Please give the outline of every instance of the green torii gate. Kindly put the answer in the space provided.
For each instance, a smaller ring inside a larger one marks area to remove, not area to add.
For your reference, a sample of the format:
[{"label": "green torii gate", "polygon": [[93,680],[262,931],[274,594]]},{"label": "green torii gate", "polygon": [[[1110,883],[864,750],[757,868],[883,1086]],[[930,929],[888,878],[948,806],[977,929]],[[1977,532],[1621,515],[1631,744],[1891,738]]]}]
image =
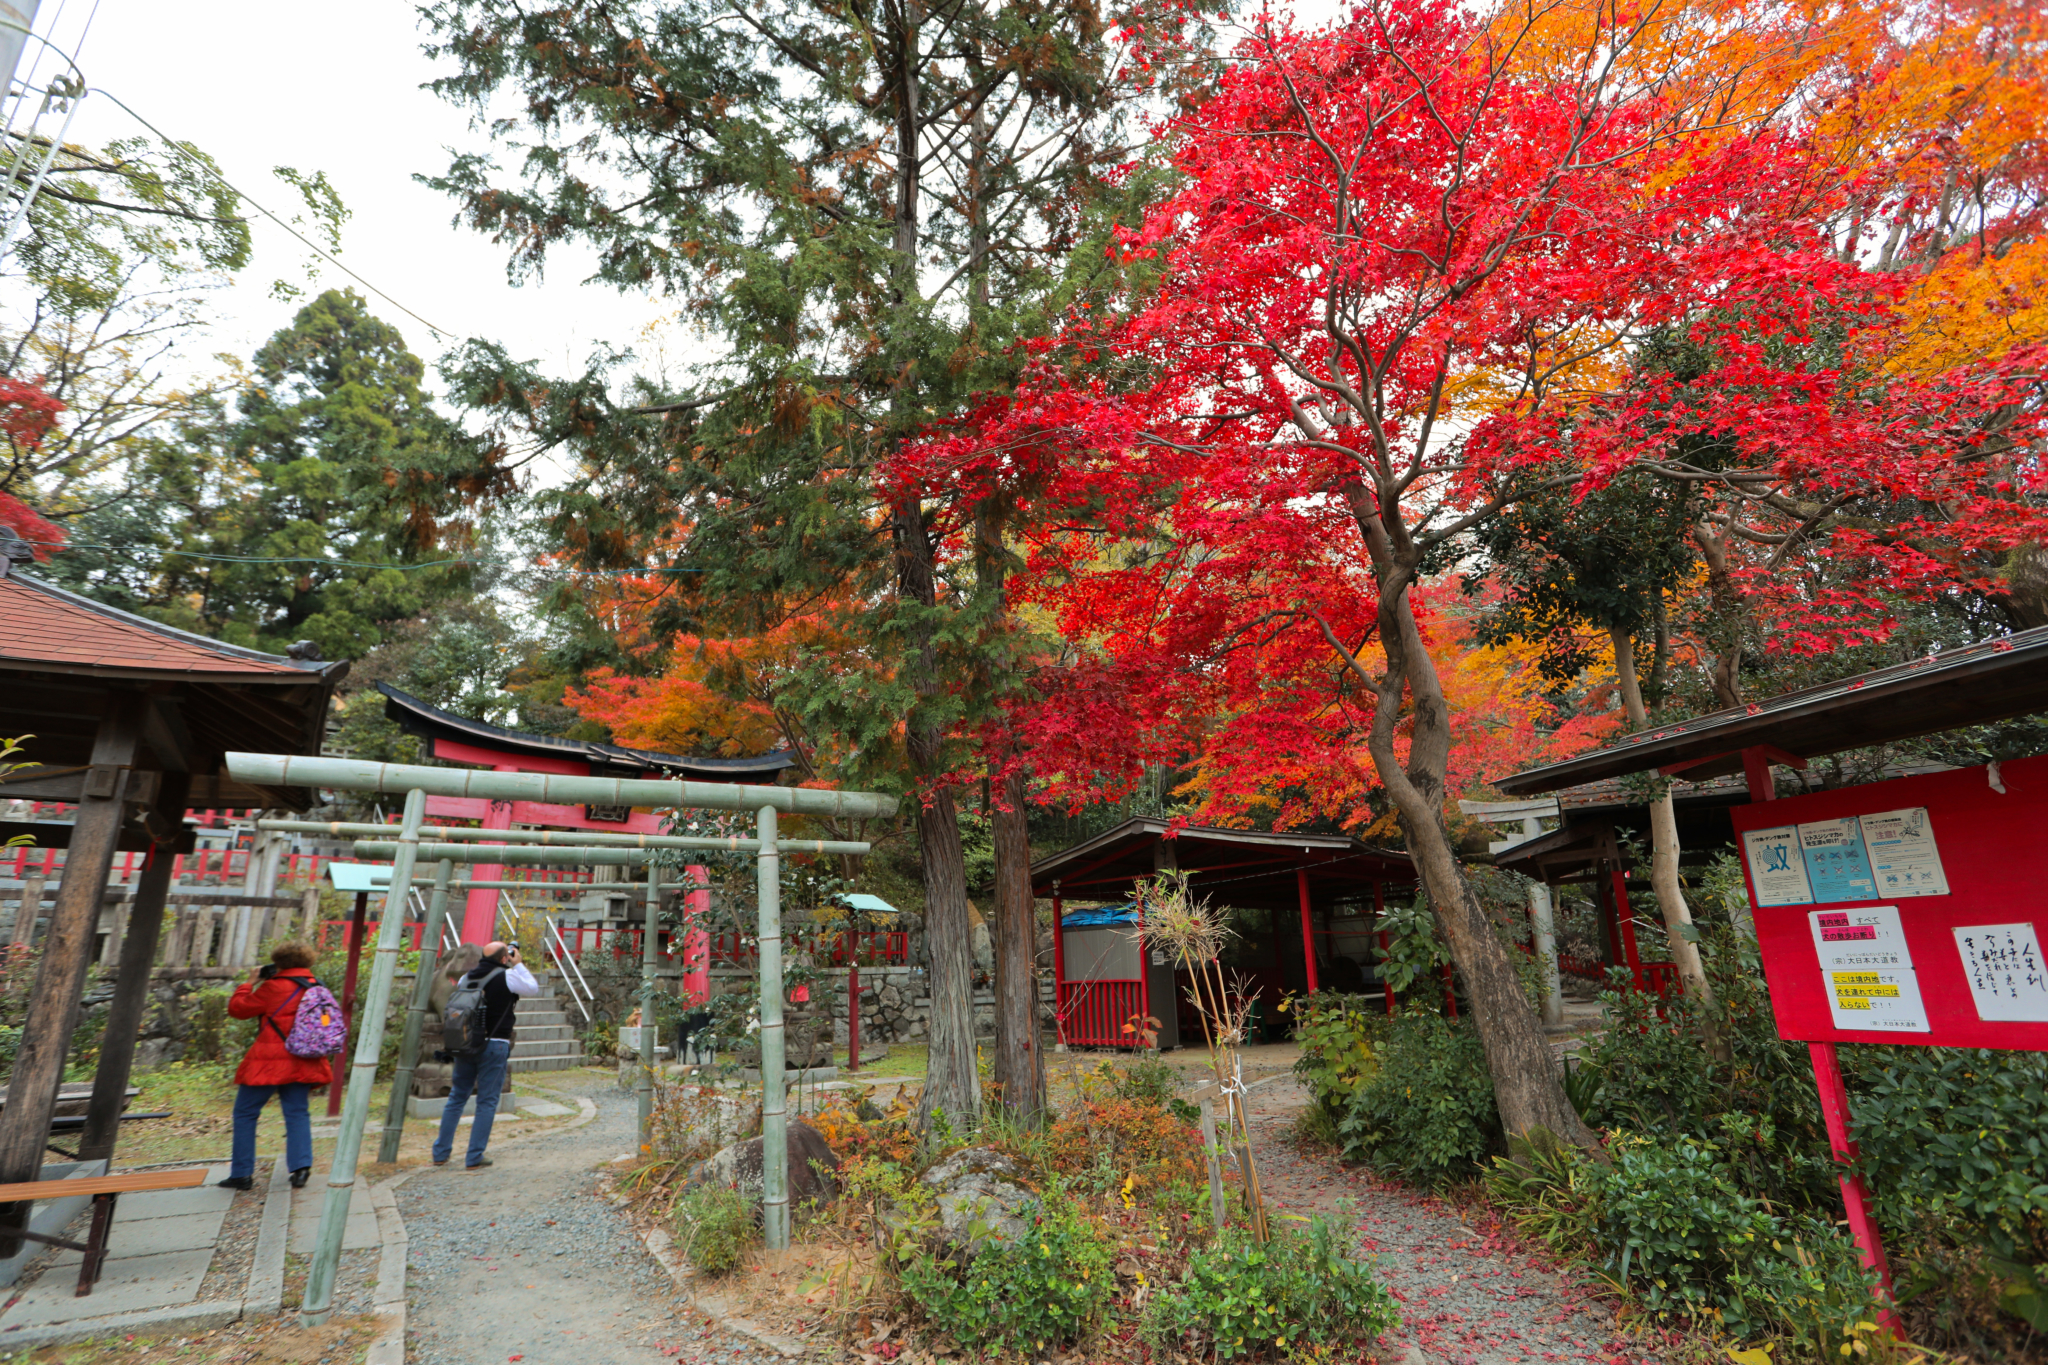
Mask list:
[{"label": "green torii gate", "polygon": [[[782,848],[831,853],[867,853],[866,843],[777,840],[778,812],[862,818],[894,815],[897,798],[877,793],[710,783],[492,772],[286,755],[229,753],[223,765],[236,780],[268,785],[405,794],[404,814],[395,842],[357,844],[361,856],[391,856],[392,872],[321,1220],[303,1301],[302,1318],[309,1326],[324,1322],[332,1313],[333,1291],[403,931],[404,909],[421,855],[439,864],[430,919],[445,913],[448,881],[455,862],[568,862],[626,866],[649,862],[658,848],[705,847],[754,852],[756,859],[761,981],[760,1013],[763,1090],[763,1216],[765,1241],[772,1250],[788,1246],[789,1227],[778,859]],[[556,834],[555,845],[420,843],[427,795],[592,805],[684,807],[756,811],[754,840],[666,838],[652,848],[593,843],[658,836]],[[643,941],[643,1020],[651,1011],[652,960],[659,893],[659,869],[650,865],[647,926]],[[642,1133],[650,1120],[652,1051],[643,1040]],[[417,1051],[417,1024],[409,1011],[407,1031]]]}]

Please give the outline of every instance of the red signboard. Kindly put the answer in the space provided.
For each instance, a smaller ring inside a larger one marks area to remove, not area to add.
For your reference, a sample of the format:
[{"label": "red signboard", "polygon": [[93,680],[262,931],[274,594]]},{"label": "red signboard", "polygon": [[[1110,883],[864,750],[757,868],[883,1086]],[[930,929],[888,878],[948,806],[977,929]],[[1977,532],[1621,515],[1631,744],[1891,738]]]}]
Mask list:
[{"label": "red signboard", "polygon": [[1895,780],[1731,808],[1780,1037],[1813,1042],[1871,1042],[2048,1051],[2048,757]]}]

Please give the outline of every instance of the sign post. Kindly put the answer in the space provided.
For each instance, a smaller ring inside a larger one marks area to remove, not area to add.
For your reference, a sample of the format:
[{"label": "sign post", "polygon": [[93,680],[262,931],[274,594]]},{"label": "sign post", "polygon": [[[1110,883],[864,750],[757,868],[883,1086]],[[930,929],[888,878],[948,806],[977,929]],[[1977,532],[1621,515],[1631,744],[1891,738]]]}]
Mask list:
[{"label": "sign post", "polygon": [[[1753,802],[1731,809],[1779,1037],[1808,1043],[1833,1155],[1846,1167],[1857,1155],[1836,1044],[1847,1042],[2048,1051],[2048,964],[2041,953],[2041,927],[2048,924],[2048,885],[2029,856],[2048,813],[2048,757],[1930,774],[1774,800],[1765,755],[1747,767]],[[1841,1184],[1848,1224],[1888,1299],[1891,1287],[1884,1249],[1861,1178],[1844,1169]],[[1899,1333],[1898,1317],[1886,1306],[1885,1325]]]}]

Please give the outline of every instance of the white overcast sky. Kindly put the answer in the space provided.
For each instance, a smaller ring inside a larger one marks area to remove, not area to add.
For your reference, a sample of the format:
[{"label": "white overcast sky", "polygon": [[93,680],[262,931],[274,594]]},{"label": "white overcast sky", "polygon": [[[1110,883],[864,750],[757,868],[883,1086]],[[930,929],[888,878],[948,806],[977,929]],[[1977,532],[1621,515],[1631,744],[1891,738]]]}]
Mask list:
[{"label": "white overcast sky", "polygon": [[[671,361],[689,359],[694,343],[681,329],[659,325],[674,314],[661,300],[585,283],[592,257],[576,248],[558,251],[544,279],[515,287],[506,278],[504,249],[453,220],[455,203],[412,178],[445,170],[449,149],[489,150],[486,135],[469,127],[469,115],[420,87],[444,71],[421,52],[424,35],[412,0],[360,0],[342,6],[280,0],[42,0],[35,30],[77,57],[88,84],[117,96],[166,134],[207,149],[237,187],[274,211],[290,216],[294,193],[271,175],[279,164],[325,172],[351,210],[340,259],[378,288],[455,338],[487,337],[554,373],[577,371],[597,341],[649,352],[653,325]],[[221,323],[202,349],[247,354],[290,319],[297,306],[270,298],[269,283],[296,270],[305,255],[283,232],[257,220],[257,258],[235,286],[215,298]],[[71,129],[70,140],[95,145],[145,131],[107,98],[88,97]],[[372,295],[372,308],[401,329],[409,345],[431,363],[448,348],[424,327]],[[1343,0],[1301,0],[1296,12],[1319,19],[1337,12]],[[354,284],[329,268],[321,285]]]},{"label": "white overcast sky", "polygon": [[[457,337],[481,336],[503,341],[518,358],[539,360],[555,372],[578,368],[596,340],[629,345],[648,324],[670,314],[659,301],[580,282],[591,272],[588,253],[565,252],[544,279],[513,288],[506,278],[504,250],[452,220],[455,202],[411,179],[446,168],[449,148],[483,149],[488,139],[468,127],[468,114],[419,87],[439,73],[424,53],[415,7],[406,0],[362,0],[339,6],[290,0],[91,0],[42,0],[36,30],[76,55],[89,86],[111,92],[168,135],[207,149],[238,188],[287,218],[295,195],[270,173],[279,164],[326,173],[354,215],[345,228],[341,260],[395,300]],[[269,282],[298,268],[303,252],[280,231],[258,222],[256,261],[218,300],[222,323],[209,349],[247,353],[292,317],[297,305],[269,298]],[[71,129],[70,140],[95,145],[144,131],[108,99],[88,97]],[[413,350],[432,361],[447,347],[420,325],[372,295],[372,309],[399,327]],[[321,286],[354,283],[330,268]]]}]

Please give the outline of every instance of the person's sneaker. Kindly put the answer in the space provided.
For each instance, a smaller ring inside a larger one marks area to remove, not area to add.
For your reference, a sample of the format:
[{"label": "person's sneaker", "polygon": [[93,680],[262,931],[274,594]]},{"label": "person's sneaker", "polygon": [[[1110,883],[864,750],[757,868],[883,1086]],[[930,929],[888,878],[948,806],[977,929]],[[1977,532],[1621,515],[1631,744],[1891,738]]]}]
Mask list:
[{"label": "person's sneaker", "polygon": [[448,1165],[449,1158],[434,1158],[431,1163],[437,1167]]},{"label": "person's sneaker", "polygon": [[475,1171],[493,1165],[492,1159],[486,1156],[473,1163],[466,1165],[464,1170]]},{"label": "person's sneaker", "polygon": [[292,1188],[303,1188],[309,1180],[311,1170],[309,1166],[293,1169],[290,1173],[289,1180]]},{"label": "person's sneaker", "polygon": [[253,1189],[253,1177],[234,1177],[230,1176],[216,1183],[217,1187],[237,1191],[247,1191]]}]

